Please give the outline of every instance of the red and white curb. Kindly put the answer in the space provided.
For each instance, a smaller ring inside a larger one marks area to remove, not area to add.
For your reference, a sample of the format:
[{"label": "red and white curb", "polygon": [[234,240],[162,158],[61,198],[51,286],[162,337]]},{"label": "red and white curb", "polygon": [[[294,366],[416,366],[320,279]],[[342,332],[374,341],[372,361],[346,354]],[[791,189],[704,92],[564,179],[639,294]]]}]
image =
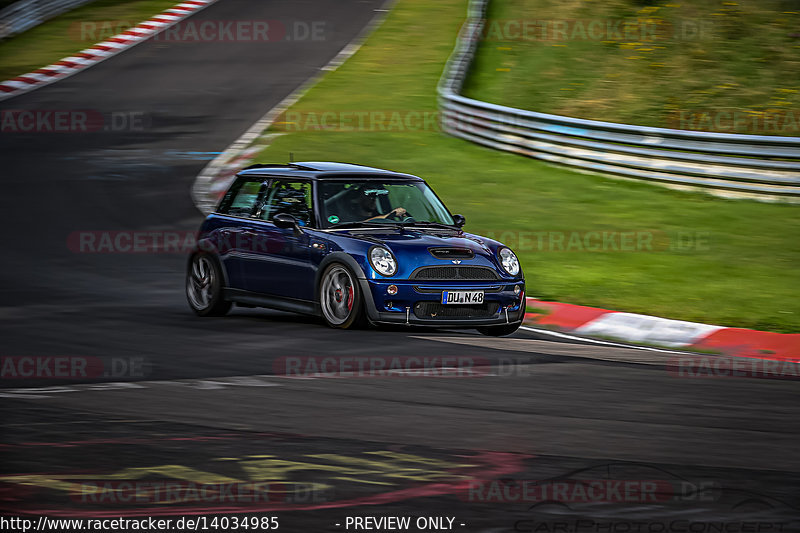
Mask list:
[{"label": "red and white curb", "polygon": [[621,341],[693,350],[718,352],[727,356],[756,358],[761,359],[800,362],[800,334],[784,334],[738,328],[732,328],[608,310],[604,309],[527,298],[527,306],[536,310],[526,313],[525,323],[540,327],[551,328],[579,336],[617,339]]},{"label": "red and white curb", "polygon": [[[252,162],[259,152],[266,148],[266,144],[251,145],[244,149],[228,148],[219,156],[212,160],[196,179],[193,188],[193,198],[196,206],[205,214],[212,212],[233,181],[237,173]],[[196,192],[199,188],[200,192]]]},{"label": "red and white curb", "polygon": [[137,44],[170,27],[181,20],[212,4],[218,0],[186,0],[122,33],[94,45],[72,56],[67,57],[55,63],[0,83],[0,100],[4,100],[27,92],[65,78],[83,70],[119,53]]}]

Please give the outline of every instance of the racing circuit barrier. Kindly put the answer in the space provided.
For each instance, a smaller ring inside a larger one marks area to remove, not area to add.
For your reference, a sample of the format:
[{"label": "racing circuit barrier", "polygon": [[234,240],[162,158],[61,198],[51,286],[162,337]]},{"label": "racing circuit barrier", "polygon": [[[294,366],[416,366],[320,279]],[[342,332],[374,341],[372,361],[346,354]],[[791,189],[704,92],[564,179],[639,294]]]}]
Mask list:
[{"label": "racing circuit barrier", "polygon": [[575,118],[542,113],[493,104],[465,97],[460,92],[482,34],[488,0],[470,0],[467,17],[439,83],[438,94],[443,132],[493,148],[605,175],[655,182],[672,188],[696,190],[700,188],[718,196],[800,203],[800,137],[724,133],[648,127]]},{"label": "racing circuit barrier", "polygon": [[6,38],[21,33],[46,21],[60,14],[87,3],[92,0],[19,0],[0,11],[0,39]]}]

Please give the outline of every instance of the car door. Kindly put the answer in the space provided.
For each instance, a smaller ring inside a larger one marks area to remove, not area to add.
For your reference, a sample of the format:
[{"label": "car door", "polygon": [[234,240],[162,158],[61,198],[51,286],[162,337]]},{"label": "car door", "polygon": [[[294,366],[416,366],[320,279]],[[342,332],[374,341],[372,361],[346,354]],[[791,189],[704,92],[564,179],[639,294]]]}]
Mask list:
[{"label": "car door", "polygon": [[219,217],[216,228],[211,237],[216,246],[219,257],[226,271],[228,280],[228,286],[235,289],[246,289],[246,279],[243,269],[243,263],[251,247],[249,230],[253,219],[266,194],[268,182],[264,176],[239,176],[224,197],[217,211]]},{"label": "car door", "polygon": [[244,228],[251,243],[250,252],[242,263],[243,272],[248,290],[274,296],[312,301],[314,291],[314,273],[310,258],[310,239],[308,232],[291,228],[278,228],[272,221],[275,215],[283,213],[293,215],[302,229],[314,227],[314,218],[312,202],[312,187],[310,181],[290,178],[274,178],[271,183],[266,195],[255,216]]}]

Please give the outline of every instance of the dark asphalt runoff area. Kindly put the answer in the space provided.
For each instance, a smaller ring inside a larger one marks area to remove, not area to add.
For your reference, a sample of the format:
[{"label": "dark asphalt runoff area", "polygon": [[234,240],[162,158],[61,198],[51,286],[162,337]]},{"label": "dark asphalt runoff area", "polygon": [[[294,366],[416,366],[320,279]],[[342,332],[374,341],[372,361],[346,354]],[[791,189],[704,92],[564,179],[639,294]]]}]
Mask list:
[{"label": "dark asphalt runoff area", "polygon": [[[791,531],[800,528],[800,397],[797,380],[685,377],[670,371],[667,362],[677,354],[567,342],[524,330],[509,338],[488,338],[471,331],[405,329],[331,330],[316,319],[263,310],[236,308],[225,318],[198,318],[189,310],[184,293],[185,256],[177,253],[83,253],[73,245],[78,233],[195,231],[202,218],[189,197],[193,180],[203,167],[261,116],[321,68],[364,29],[382,6],[381,0],[221,0],[187,20],[273,20],[324,24],[324,39],[269,42],[145,42],[66,80],[0,103],[0,110],[89,110],[107,117],[144,117],[139,126],[86,133],[0,133],[2,264],[0,271],[0,334],[4,372],[0,384],[0,514],[30,517],[206,517],[277,517],[283,531],[361,531],[355,518],[412,517],[409,528],[373,527],[372,531],[704,532]],[[466,358],[476,364],[469,373],[357,377],[305,374],[302,378],[279,375],[289,356]],[[89,377],[47,377],[57,358],[89,362]],[[42,365],[33,377],[11,376],[23,357]],[[218,486],[216,495],[197,496],[197,487]]]}]

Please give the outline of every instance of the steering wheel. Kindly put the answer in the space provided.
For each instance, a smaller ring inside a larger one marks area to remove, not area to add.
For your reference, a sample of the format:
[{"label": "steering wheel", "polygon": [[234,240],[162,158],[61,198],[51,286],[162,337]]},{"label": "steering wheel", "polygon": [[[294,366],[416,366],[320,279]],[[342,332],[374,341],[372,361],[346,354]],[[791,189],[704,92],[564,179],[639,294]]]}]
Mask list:
[{"label": "steering wheel", "polygon": [[417,221],[412,217],[410,216],[407,216],[401,221],[404,223],[412,223]]}]

